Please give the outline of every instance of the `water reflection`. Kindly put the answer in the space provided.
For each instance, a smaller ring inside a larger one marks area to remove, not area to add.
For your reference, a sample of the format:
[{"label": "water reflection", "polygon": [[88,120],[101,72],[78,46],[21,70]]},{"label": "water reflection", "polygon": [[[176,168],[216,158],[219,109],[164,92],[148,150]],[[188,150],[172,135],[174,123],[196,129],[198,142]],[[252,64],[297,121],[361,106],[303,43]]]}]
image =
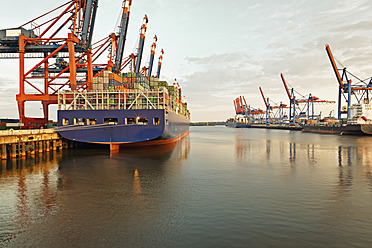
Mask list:
[{"label": "water reflection", "polygon": [[[351,169],[349,170],[343,167],[362,166],[369,185],[372,185],[371,179],[372,151],[372,146],[368,137],[355,137],[351,136],[345,137],[323,135],[316,135],[310,136],[299,133],[289,132],[291,133],[276,133],[271,130],[267,130],[271,133],[261,137],[253,136],[247,131],[246,134],[240,132],[235,134],[235,152],[237,161],[241,163],[248,161],[260,161],[260,164],[276,164],[284,169],[288,168],[289,172],[299,165],[307,165],[313,169],[336,166],[340,167],[338,178],[338,185],[342,187],[350,187],[353,183],[353,173],[356,173]],[[340,145],[348,142],[351,145]]]},{"label": "water reflection", "polygon": [[[112,158],[106,150],[67,150],[36,155],[30,159],[16,159],[1,163],[0,178],[0,246],[20,235],[33,223],[37,223],[62,211],[71,215],[66,217],[80,219],[75,214],[87,217],[100,216],[99,210],[106,209],[116,214],[129,207],[133,208],[132,212],[139,208],[147,208],[156,203],[148,194],[149,190],[161,187],[163,183],[167,181],[167,174],[176,169],[180,162],[185,160],[189,157],[190,144],[189,135],[177,143],[171,145],[140,149],[123,150]],[[86,213],[81,213],[77,210],[83,205]],[[85,216],[88,212],[91,216]],[[121,204],[117,204],[124,200]]]},{"label": "water reflection", "polygon": [[133,193],[138,195],[142,193],[140,180],[137,168],[134,173],[133,188]]},{"label": "water reflection", "polygon": [[338,149],[338,162],[340,167],[342,167],[345,163],[346,160],[348,166],[351,166],[351,147],[345,147],[339,146]]},{"label": "water reflection", "polygon": [[55,205],[53,184],[56,177],[52,176],[57,167],[57,163],[61,157],[61,153],[51,152],[50,153],[37,155],[27,159],[23,158],[17,159],[10,159],[1,163],[0,178],[0,199],[1,197],[0,208],[1,212],[0,219],[1,226],[7,228],[0,228],[0,243],[10,239],[31,223],[44,218],[51,214]]},{"label": "water reflection", "polygon": [[290,162],[295,162],[296,158],[296,143],[290,143],[289,146],[289,158]]},{"label": "water reflection", "polygon": [[[316,142],[312,143],[312,140],[299,140],[299,142],[293,142],[288,136],[276,137],[270,139],[262,138],[264,139],[251,138],[247,135],[243,135],[240,133],[235,134],[235,135],[235,148],[236,158],[240,161],[244,161],[251,158],[252,155],[262,158],[261,153],[265,157],[267,161],[282,161],[282,160],[294,163],[299,156],[306,159],[305,161],[310,164],[316,164],[328,157],[328,159],[335,157],[338,157],[338,166],[351,166],[352,164],[356,164],[366,166],[370,166],[372,161],[372,146],[365,142],[368,137],[365,139],[356,139],[352,136],[348,138],[352,139],[356,143],[351,146],[341,146],[336,143],[333,145]],[[297,150],[301,153],[299,155]]]},{"label": "water reflection", "polygon": [[372,204],[369,200],[372,192],[371,151],[370,139],[328,135],[309,135],[298,132],[228,129],[221,127],[192,127],[190,135],[175,146],[151,149],[122,150],[112,158],[106,150],[64,150],[62,156],[53,164],[54,157],[35,157],[36,164],[29,166],[15,161],[14,165],[2,165],[0,174],[0,199],[7,200],[0,202],[0,246],[10,239],[10,247],[222,247],[244,247],[248,244],[253,247],[290,247],[296,244],[306,247],[368,247],[372,240],[369,233],[372,228],[370,212]]}]

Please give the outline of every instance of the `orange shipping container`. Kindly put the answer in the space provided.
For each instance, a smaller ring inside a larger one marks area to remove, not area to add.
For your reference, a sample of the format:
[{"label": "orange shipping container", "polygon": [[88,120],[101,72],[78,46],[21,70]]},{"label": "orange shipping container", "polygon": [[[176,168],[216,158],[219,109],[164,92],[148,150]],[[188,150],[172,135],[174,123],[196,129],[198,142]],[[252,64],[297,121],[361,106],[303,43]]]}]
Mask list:
[{"label": "orange shipping container", "polygon": [[165,101],[164,100],[166,106],[167,104],[168,106],[168,94],[164,93],[164,97]]},{"label": "orange shipping container", "polygon": [[121,77],[118,75],[114,73],[110,73],[109,75],[109,79],[112,80],[118,81],[118,82],[122,83],[122,77]]}]

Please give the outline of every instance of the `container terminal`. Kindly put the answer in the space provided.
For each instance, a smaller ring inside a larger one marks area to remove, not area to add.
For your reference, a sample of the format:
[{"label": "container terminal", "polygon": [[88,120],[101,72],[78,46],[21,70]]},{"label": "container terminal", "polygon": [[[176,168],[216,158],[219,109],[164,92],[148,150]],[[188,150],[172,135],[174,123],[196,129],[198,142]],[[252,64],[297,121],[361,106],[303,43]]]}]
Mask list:
[{"label": "container terminal", "polygon": [[280,104],[272,103],[269,98],[266,98],[261,87],[259,89],[265,105],[266,109],[257,109],[248,105],[244,97],[240,96],[233,101],[236,115],[226,121],[226,126],[233,127],[258,128],[266,128],[296,130],[306,132],[326,134],[365,135],[372,135],[372,104],[369,92],[372,88],[372,77],[364,81],[351,73],[346,68],[338,69],[335,60],[328,43],[325,47],[327,54],[339,85],[338,89],[337,110],[337,117],[330,116],[322,118],[320,114],[316,116],[314,106],[316,104],[332,104],[336,103],[335,101],[323,100],[311,94],[304,96],[295,91],[293,87],[290,88],[282,73],[280,75],[286,94],[289,99],[289,106],[280,102]]},{"label": "container terminal", "polygon": [[[149,50],[150,57],[145,66],[141,63],[145,47],[145,40],[149,18],[145,14],[139,33],[139,42],[135,52],[125,57],[124,52],[132,4],[132,0],[123,0],[120,12],[120,24],[115,33],[110,33],[103,39],[93,43],[93,36],[99,0],[71,0],[15,28],[0,29],[0,59],[19,59],[19,92],[16,97],[19,115],[19,123],[12,126],[22,129],[44,129],[56,124],[48,119],[50,105],[58,105],[56,130],[61,137],[74,142],[105,144],[110,145],[110,151],[117,151],[121,145],[140,144],[160,144],[177,141],[189,132],[190,114],[180,86],[176,79],[170,83],[160,79],[164,50],[161,49],[156,74],[153,73],[158,38],[155,34]],[[41,102],[43,113],[43,118],[26,117],[26,102]],[[104,60],[108,58],[107,62],[98,62]]]}]

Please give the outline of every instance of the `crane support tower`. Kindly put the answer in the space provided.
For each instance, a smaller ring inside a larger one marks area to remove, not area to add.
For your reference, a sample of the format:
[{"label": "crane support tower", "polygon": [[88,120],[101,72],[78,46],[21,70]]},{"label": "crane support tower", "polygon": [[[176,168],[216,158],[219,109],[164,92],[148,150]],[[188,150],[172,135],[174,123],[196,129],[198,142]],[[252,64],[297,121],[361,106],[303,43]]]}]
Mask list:
[{"label": "crane support tower", "polygon": [[312,120],[316,118],[320,118],[322,116],[314,114],[315,110],[314,108],[314,104],[321,104],[319,103],[330,104],[335,103],[334,101],[324,100],[319,99],[318,97],[314,96],[310,93],[307,97],[302,95],[301,94],[301,98],[296,98],[294,88],[289,89],[286,81],[284,78],[283,74],[280,74],[285,90],[290,101],[289,114],[289,124],[293,125],[297,124],[298,120]]},{"label": "crane support tower", "polygon": [[282,104],[282,102],[278,105],[274,105],[273,107],[270,103],[270,99],[269,98],[265,98],[263,91],[261,87],[259,87],[259,90],[263,99],[264,103],[266,107],[266,123],[267,125],[274,124],[280,124],[280,125],[284,124],[284,120],[286,117],[284,110],[285,109],[289,108],[286,104]]},{"label": "crane support tower", "polygon": [[[20,122],[24,123],[24,128],[38,128],[48,124],[48,108],[50,104],[57,104],[57,92],[62,89],[68,87],[72,90],[87,90],[92,88],[92,82],[93,76],[92,63],[91,44],[94,28],[96,13],[98,5],[98,0],[73,0],[67,2],[52,10],[45,13],[18,27],[0,30],[0,55],[2,59],[17,58],[19,61],[19,92],[16,97],[19,112]],[[25,116],[25,103],[28,101],[37,101],[41,102],[43,109],[43,118],[33,118]],[[80,81],[79,77],[84,79]],[[37,63],[34,59],[38,59]]]},{"label": "crane support tower", "polygon": [[164,51],[162,48],[161,53],[161,55],[159,57],[158,66],[156,78],[160,78],[160,75],[162,63]]},{"label": "crane support tower", "polygon": [[[342,115],[346,115],[348,122],[352,121],[351,111],[352,107],[352,99],[356,100],[356,104],[359,105],[363,102],[365,104],[370,104],[370,92],[372,89],[372,77],[363,80],[357,77],[351,73],[345,68],[339,69],[336,64],[334,57],[328,44],[326,44],[325,48],[337,80],[339,84],[338,93],[338,119],[340,120],[342,119]],[[345,106],[342,106],[343,102],[347,102]],[[351,78],[356,81],[357,82],[352,82]]]}]

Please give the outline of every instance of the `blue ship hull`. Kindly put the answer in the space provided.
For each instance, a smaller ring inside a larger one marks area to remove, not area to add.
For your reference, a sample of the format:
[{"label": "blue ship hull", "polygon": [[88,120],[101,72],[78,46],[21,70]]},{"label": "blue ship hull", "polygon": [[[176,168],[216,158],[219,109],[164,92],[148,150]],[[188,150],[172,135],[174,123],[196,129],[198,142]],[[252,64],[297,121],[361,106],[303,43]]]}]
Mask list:
[{"label": "blue ship hull", "polygon": [[[119,145],[126,144],[145,143],[153,141],[158,141],[171,140],[188,133],[189,127],[189,119],[169,111],[162,109],[134,109],[132,110],[58,110],[58,131],[61,136],[67,139],[75,141],[88,143],[111,144]],[[140,123],[130,124],[126,123],[126,119],[133,119],[137,120],[139,118],[146,118],[147,124]],[[87,125],[87,120],[95,119],[94,125]],[[105,123],[105,119],[115,119],[115,122],[109,123]],[[80,124],[76,122],[78,119],[83,120]],[[69,125],[63,125],[68,120]]]}]

